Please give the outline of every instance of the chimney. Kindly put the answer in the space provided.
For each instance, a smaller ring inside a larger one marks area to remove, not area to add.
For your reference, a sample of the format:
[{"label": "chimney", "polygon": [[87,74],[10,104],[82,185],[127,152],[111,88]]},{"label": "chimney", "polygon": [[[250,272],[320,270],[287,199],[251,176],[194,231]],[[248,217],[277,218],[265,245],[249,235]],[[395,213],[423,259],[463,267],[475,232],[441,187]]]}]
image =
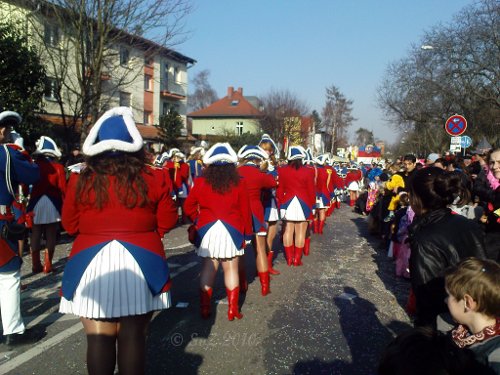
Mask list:
[{"label": "chimney", "polygon": [[231,99],[234,92],[234,87],[230,86],[230,88],[229,86],[227,92],[227,96],[230,100]]},{"label": "chimney", "polygon": [[242,96],[243,96],[243,88],[241,87],[240,86],[237,90],[238,93]]}]

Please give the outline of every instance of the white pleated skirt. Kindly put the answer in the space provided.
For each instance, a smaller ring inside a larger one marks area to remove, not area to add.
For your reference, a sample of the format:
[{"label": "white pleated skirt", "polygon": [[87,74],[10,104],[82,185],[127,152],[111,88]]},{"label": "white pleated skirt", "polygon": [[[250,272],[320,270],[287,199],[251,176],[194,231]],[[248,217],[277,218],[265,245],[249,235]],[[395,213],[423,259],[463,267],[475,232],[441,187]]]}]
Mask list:
[{"label": "white pleated skirt", "polygon": [[297,197],[294,197],[286,209],[281,209],[281,216],[283,220],[288,221],[306,221],[307,219],[305,215],[304,211]]},{"label": "white pleated skirt", "polygon": [[276,202],[274,198],[272,199],[271,200],[271,207],[267,208],[265,208],[265,212],[266,216],[265,220],[269,222],[272,222],[280,220],[280,217],[278,209],[276,205]]},{"label": "white pleated skirt", "polygon": [[349,184],[347,189],[351,191],[358,191],[359,189],[359,183],[355,181],[354,181]]},{"label": "white pleated skirt", "polygon": [[221,259],[228,259],[243,255],[244,253],[244,248],[236,246],[229,232],[220,220],[219,220],[210,228],[202,238],[200,245],[197,250],[197,256]]},{"label": "white pleated skirt", "polygon": [[61,221],[61,217],[59,212],[54,205],[50,199],[44,194],[38,201],[35,206],[33,210],[34,216],[33,220],[34,224],[38,225],[55,223]]},{"label": "white pleated skirt", "polygon": [[59,312],[71,314],[92,319],[116,318],[126,316],[139,315],[156,310],[166,309],[171,306],[170,293],[166,292],[159,295],[153,296],[148,286],[141,269],[133,257],[123,245],[117,241],[112,241],[101,249],[92,260],[85,271],[76,289],[74,297],[71,301],[62,296],[60,305]]}]

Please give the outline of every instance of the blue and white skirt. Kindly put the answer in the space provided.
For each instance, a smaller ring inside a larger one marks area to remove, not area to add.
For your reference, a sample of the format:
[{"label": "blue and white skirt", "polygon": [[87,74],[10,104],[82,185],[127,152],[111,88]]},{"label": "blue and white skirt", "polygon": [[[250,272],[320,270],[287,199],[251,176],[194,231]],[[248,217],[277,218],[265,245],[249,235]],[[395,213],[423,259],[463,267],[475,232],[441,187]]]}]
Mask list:
[{"label": "blue and white skirt", "polygon": [[241,248],[241,244],[236,245],[230,233],[220,220],[215,222],[202,237],[199,247],[197,249],[197,256],[219,259],[228,259],[243,255],[244,253],[244,248]]},{"label": "blue and white skirt", "polygon": [[98,252],[86,269],[76,289],[72,301],[62,297],[59,312],[72,314],[91,319],[103,319],[145,314],[151,311],[165,309],[171,307],[170,292],[165,292],[153,297],[142,271],[135,259],[123,245],[117,241],[111,241]]},{"label": "blue and white skirt", "polygon": [[277,207],[276,200],[273,196],[270,201],[270,206],[264,208],[264,214],[266,223],[267,222],[274,222],[280,220],[280,214],[278,209]]},{"label": "blue and white skirt", "polygon": [[61,221],[61,216],[59,212],[50,199],[45,195],[43,195],[36,204],[33,209],[34,216],[33,223],[37,225],[48,224],[56,223]]},{"label": "blue and white skirt", "polygon": [[287,207],[281,210],[281,218],[286,221],[307,221],[307,214],[304,209],[300,201],[297,197],[294,197],[287,206]]}]

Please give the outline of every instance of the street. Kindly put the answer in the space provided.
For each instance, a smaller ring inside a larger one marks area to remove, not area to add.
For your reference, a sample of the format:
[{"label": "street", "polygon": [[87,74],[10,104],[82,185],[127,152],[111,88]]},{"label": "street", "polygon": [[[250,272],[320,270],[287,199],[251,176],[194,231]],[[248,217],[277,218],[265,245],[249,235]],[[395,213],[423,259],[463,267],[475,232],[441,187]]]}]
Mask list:
[{"label": "street", "polygon": [[[154,314],[149,330],[148,341],[147,374],[376,374],[378,359],[385,346],[394,335],[411,327],[411,322],[404,310],[409,286],[409,281],[395,278],[393,261],[386,256],[386,249],[378,249],[379,239],[368,235],[366,217],[352,213],[350,207],[344,205],[327,220],[324,235],[314,234],[311,243],[311,254],[303,259],[303,267],[287,267],[281,245],[276,247],[275,267],[282,275],[272,276],[270,296],[261,297],[260,284],[256,278],[254,251],[248,246],[245,258],[250,285],[248,293],[240,298],[241,310],[244,316],[242,320],[228,321],[226,296],[220,269],[214,291],[214,310],[209,320],[202,320],[199,315],[198,288],[200,261],[187,240],[187,225],[176,228],[165,236],[166,253],[173,278],[172,295],[173,308]],[[86,374],[85,358],[86,342],[81,323],[77,317],[58,314],[59,288],[65,261],[71,246],[71,241],[63,236],[56,250],[54,273],[32,275],[29,255],[25,253],[22,273],[27,289],[22,292],[22,311],[27,325],[39,339],[36,344],[9,349],[0,343],[0,374]]]}]

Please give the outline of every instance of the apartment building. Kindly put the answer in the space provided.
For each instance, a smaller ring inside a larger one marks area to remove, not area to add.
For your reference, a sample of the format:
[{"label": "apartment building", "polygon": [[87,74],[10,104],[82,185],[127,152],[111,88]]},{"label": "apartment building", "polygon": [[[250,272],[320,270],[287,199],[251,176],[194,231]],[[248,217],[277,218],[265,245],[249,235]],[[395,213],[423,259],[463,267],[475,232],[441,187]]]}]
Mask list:
[{"label": "apartment building", "polygon": [[[120,38],[115,39],[112,45],[107,46],[104,67],[100,76],[100,81],[102,94],[98,110],[101,113],[108,109],[119,105],[131,107],[140,132],[146,140],[154,141],[158,133],[154,125],[159,123],[159,117],[174,107],[184,120],[184,135],[186,135],[186,121],[188,86],[188,68],[197,62],[196,60],[170,49],[161,46],[152,41],[140,36],[120,32]],[[45,104],[43,117],[56,124],[61,124],[63,111],[67,118],[73,116],[77,109],[80,100],[78,84],[79,66],[75,59],[75,35],[65,35],[49,10],[54,8],[44,1],[9,0],[0,2],[0,16],[11,21],[27,33],[32,44],[43,47],[38,48],[48,76],[45,89]],[[66,67],[59,63],[63,60],[67,61]],[[61,96],[56,94],[61,86]]]}]

